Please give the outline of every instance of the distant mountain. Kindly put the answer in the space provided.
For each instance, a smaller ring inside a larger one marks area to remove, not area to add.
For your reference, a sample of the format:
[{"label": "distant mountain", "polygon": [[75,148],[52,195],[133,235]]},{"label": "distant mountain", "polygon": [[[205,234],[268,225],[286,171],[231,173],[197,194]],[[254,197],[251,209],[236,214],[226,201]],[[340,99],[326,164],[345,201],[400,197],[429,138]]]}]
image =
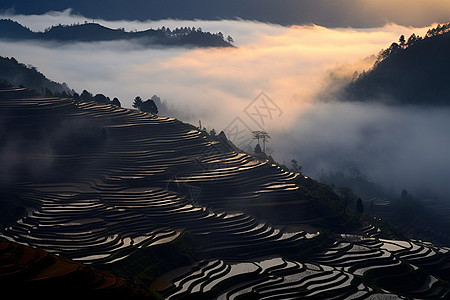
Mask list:
[{"label": "distant mountain", "polygon": [[[36,90],[37,92],[41,92],[45,94],[60,94],[64,93],[69,94],[73,94],[73,91],[64,83],[58,83],[51,80],[41,73],[33,66],[24,64],[19,62],[13,57],[9,58],[0,56],[0,80],[3,79],[17,86],[22,86]],[[16,27],[19,31],[23,28]],[[25,35],[27,31],[23,31]]]},{"label": "distant mountain", "polygon": [[105,41],[132,40],[140,43],[146,46],[158,45],[167,46],[182,46],[205,47],[233,47],[233,45],[224,40],[224,36],[221,32],[214,34],[187,27],[174,29],[174,30],[164,28],[155,30],[151,29],[143,31],[127,32],[122,29],[111,29],[96,23],[90,23],[71,25],[60,25],[52,27],[43,32],[34,32],[18,23],[8,19],[2,19],[0,22],[0,39],[19,40],[34,40],[45,41],[68,42],[96,42]]},{"label": "distant mountain", "polygon": [[429,30],[424,39],[413,34],[407,41],[402,35],[398,43],[394,43],[387,49],[381,52],[373,69],[358,76],[342,90],[340,97],[344,100],[357,101],[371,101],[398,104],[443,105],[450,105],[450,85],[448,81],[450,77],[450,23]]}]

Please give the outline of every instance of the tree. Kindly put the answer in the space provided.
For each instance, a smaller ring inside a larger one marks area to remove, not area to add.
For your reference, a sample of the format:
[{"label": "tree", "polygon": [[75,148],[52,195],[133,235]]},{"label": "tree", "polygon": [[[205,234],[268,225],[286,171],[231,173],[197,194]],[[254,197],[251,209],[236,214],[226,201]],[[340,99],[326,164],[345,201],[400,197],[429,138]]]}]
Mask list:
[{"label": "tree", "polygon": [[263,131],[252,131],[253,137],[255,139],[257,139],[258,143],[259,146],[260,144],[260,138],[263,142],[263,146],[262,151],[264,154],[266,150],[265,144],[267,140],[271,138],[268,134],[267,132]]},{"label": "tree", "polygon": [[228,43],[231,43],[229,44],[234,43],[234,40],[233,39],[229,34],[227,38]]},{"label": "tree", "polygon": [[342,200],[343,200],[344,204],[344,214],[346,211],[347,205],[352,202],[356,199],[356,196],[350,188],[346,187],[342,187],[338,190]]},{"label": "tree", "polygon": [[403,189],[401,192],[401,199],[404,200],[412,200],[413,198],[414,197],[405,190],[407,189]]},{"label": "tree", "polygon": [[405,48],[406,43],[405,36],[403,35],[401,35],[399,39],[399,43],[401,48]]},{"label": "tree", "polygon": [[109,101],[105,95],[101,94],[96,94],[93,99],[95,102],[105,104],[109,103]]},{"label": "tree", "polygon": [[80,96],[80,100],[85,101],[93,101],[93,95],[89,92],[87,90],[83,90],[83,91]]},{"label": "tree", "polygon": [[147,99],[147,100],[143,102],[143,106],[141,110],[145,112],[151,113],[156,115],[157,113],[158,115],[158,110],[157,106],[154,101],[155,100],[149,99]]},{"label": "tree", "polygon": [[413,32],[412,35],[408,38],[407,45],[408,47],[412,46],[415,42],[419,40],[419,36],[418,38]]},{"label": "tree", "polygon": [[111,102],[111,104],[115,105],[119,107],[121,107],[121,104],[118,98],[115,97]]},{"label": "tree", "polygon": [[147,99],[146,101],[142,101],[142,98],[139,96],[135,97],[132,107],[139,109],[140,111],[156,114],[158,113],[158,109],[155,103],[152,99]]},{"label": "tree", "polygon": [[266,150],[266,141],[271,138],[268,134],[267,132],[262,132],[261,139],[262,137],[263,143],[263,151],[265,154]]},{"label": "tree", "polygon": [[156,107],[160,107],[162,105],[161,98],[159,96],[155,95],[153,95],[150,99],[155,103]]},{"label": "tree", "polygon": [[141,110],[141,108],[143,104],[142,98],[140,96],[136,96],[132,105],[135,108]]},{"label": "tree", "polygon": [[260,144],[260,140],[262,133],[261,131],[252,131],[253,137],[253,139],[257,139],[258,145]]},{"label": "tree", "polygon": [[75,92],[72,96],[72,98],[76,101],[80,100],[80,95],[79,94]]},{"label": "tree", "polygon": [[292,167],[293,172],[299,173],[301,171],[302,167],[303,166],[299,166],[297,161],[296,159],[292,159],[291,161]]},{"label": "tree", "polygon": [[54,96],[53,95],[53,92],[47,87],[46,86],[44,91],[46,92],[44,92],[45,96],[50,97]]},{"label": "tree", "polygon": [[357,213],[362,214],[364,212],[364,208],[363,203],[361,198],[357,198],[356,207],[356,209]]},{"label": "tree", "polygon": [[259,144],[256,145],[254,150],[255,154],[260,154],[262,152],[261,148]]}]

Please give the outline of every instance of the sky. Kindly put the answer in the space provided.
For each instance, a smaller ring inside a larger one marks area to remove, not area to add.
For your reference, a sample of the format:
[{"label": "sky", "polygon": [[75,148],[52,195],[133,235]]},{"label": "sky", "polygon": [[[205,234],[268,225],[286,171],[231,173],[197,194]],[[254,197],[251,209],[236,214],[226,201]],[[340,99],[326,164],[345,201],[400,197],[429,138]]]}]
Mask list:
[{"label": "sky", "polygon": [[52,10],[61,11],[71,6],[76,13],[92,18],[101,18],[111,20],[125,19],[130,20],[158,20],[171,18],[184,20],[191,19],[211,20],[240,18],[247,20],[255,20],[285,25],[302,25],[311,23],[327,27],[353,27],[362,28],[379,27],[391,22],[405,26],[423,27],[435,22],[446,22],[450,13],[450,2],[446,0],[225,0],[164,0],[133,0],[121,1],[99,0],[80,0],[76,1],[64,0],[55,1],[51,0],[32,1],[26,0],[2,0],[0,4],[0,10],[7,10],[25,14],[42,14]]},{"label": "sky", "polygon": [[[413,33],[423,36],[433,24],[422,27],[403,26],[391,23],[371,28],[328,28],[316,25],[284,26],[244,20],[190,21],[171,20],[149,21],[106,21],[98,19],[94,21],[109,27],[141,30],[163,26],[171,28],[189,26],[201,27],[204,31],[221,32],[234,38],[236,48],[216,49],[187,49],[183,48],[161,49],[149,49],[126,41],[96,43],[54,44],[0,41],[0,55],[14,58],[23,63],[33,65],[50,79],[67,84],[79,93],[85,88],[93,94],[102,93],[112,98],[117,96],[124,107],[131,108],[134,97],[139,96],[146,100],[156,94],[171,107],[170,115],[195,125],[200,122],[209,130],[224,131],[233,142],[242,148],[253,148],[256,142],[250,139],[251,130],[266,130],[271,137],[266,150],[276,161],[290,165],[291,158],[298,160],[305,174],[314,177],[323,172],[355,167],[372,179],[400,191],[403,187],[413,191],[418,182],[440,191],[445,184],[441,178],[449,175],[450,163],[444,150],[450,146],[449,136],[443,128],[450,128],[450,114],[447,110],[421,109],[415,107],[395,108],[374,104],[342,103],[333,98],[333,89],[349,80],[355,71],[369,70],[377,54],[399,38],[403,34],[407,37]],[[58,24],[70,24],[92,20],[66,10],[42,15],[5,15],[36,31]]]}]

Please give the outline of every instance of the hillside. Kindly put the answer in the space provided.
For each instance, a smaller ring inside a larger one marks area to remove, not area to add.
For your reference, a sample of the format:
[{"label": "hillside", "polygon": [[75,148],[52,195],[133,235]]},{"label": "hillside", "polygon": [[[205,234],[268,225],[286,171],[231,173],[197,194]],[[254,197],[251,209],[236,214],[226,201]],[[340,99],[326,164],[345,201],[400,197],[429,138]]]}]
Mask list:
[{"label": "hillside", "polygon": [[380,53],[378,60],[373,69],[360,75],[344,88],[340,97],[345,101],[368,101],[392,104],[446,105],[450,105],[450,86],[447,81],[450,76],[450,58],[448,54],[450,50],[450,32],[448,31],[450,24],[445,24],[429,31],[426,37],[422,38],[412,35],[407,42],[403,35],[398,43],[394,43],[387,49]]},{"label": "hillside", "polygon": [[[2,235],[5,239],[36,248],[137,282],[167,298],[208,299],[220,297],[250,299],[298,297],[309,298],[350,297],[363,298],[398,295],[416,298],[433,298],[449,296],[450,255],[447,248],[439,248],[427,242],[403,240],[376,220],[369,220],[349,212],[345,213],[341,201],[330,188],[300,174],[287,171],[272,163],[232,150],[227,141],[214,139],[191,125],[169,118],[94,102],[77,102],[71,99],[46,97],[27,89],[14,87],[2,81],[0,88],[1,133],[0,148],[0,184],[2,212]],[[15,264],[1,256],[0,263],[1,282],[15,282],[18,287],[24,278],[7,271]],[[81,275],[81,279],[91,282],[96,278]],[[16,287],[5,286],[5,293]]]},{"label": "hillside", "polygon": [[55,94],[61,94],[63,93],[70,94],[74,93],[65,83],[61,84],[48,79],[45,75],[38,71],[35,67],[26,65],[17,61],[14,57],[9,58],[0,56],[0,80],[5,80],[16,86],[24,86],[46,94],[50,93]]},{"label": "hillside", "polygon": [[6,291],[14,292],[14,295],[24,297],[32,297],[36,295],[46,295],[46,298],[54,299],[59,298],[63,295],[69,295],[72,297],[82,297],[91,296],[128,299],[132,298],[139,299],[157,299],[143,289],[122,278],[117,277],[107,273],[98,271],[79,263],[50,254],[45,251],[10,242],[0,238],[0,287],[4,295]]},{"label": "hillside", "polygon": [[222,33],[213,34],[186,27],[172,30],[168,29],[150,29],[143,31],[134,31],[128,32],[122,29],[112,29],[101,25],[97,23],[91,23],[68,25],[60,25],[51,27],[43,32],[34,32],[14,21],[3,18],[0,22],[0,39],[17,40],[25,40],[61,42],[93,42],[112,41],[129,40],[143,45],[148,47],[152,46],[183,47],[234,47],[229,42],[225,41]]}]

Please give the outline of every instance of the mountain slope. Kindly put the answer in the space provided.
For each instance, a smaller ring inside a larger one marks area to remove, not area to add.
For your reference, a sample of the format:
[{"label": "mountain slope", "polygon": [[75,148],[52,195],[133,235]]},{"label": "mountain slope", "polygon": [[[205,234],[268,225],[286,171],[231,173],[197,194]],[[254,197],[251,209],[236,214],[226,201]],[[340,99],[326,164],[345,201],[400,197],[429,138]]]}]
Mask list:
[{"label": "mountain slope", "polygon": [[9,58],[0,56],[0,80],[5,80],[17,86],[22,85],[29,88],[33,89],[39,92],[45,93],[49,91],[54,94],[59,94],[63,93],[70,94],[74,94],[66,84],[61,84],[53,81],[47,78],[34,67],[32,66],[27,66],[24,64],[20,63],[13,57]]},{"label": "mountain slope", "polygon": [[[5,220],[1,235],[8,240],[35,247],[66,258],[137,281],[168,298],[233,298],[239,295],[249,299],[299,297],[321,298],[338,297],[374,297],[392,294],[410,297],[443,297],[449,294],[450,257],[448,249],[417,241],[395,241],[393,236],[356,217],[344,212],[343,205],[330,188],[300,174],[286,171],[276,165],[233,150],[226,140],[216,140],[194,127],[174,119],[92,102],[77,102],[71,99],[45,97],[30,90],[1,83],[0,88],[1,134],[0,147],[0,187],[2,204],[15,216]],[[4,260],[0,260],[0,267],[5,268]],[[20,279],[14,279],[6,278],[20,284]]]},{"label": "mountain slope", "polygon": [[394,43],[383,53],[385,57],[375,65],[373,69],[361,75],[344,88],[341,98],[345,100],[358,101],[368,101],[383,102],[393,104],[446,105],[450,105],[450,86],[447,81],[450,76],[450,58],[448,54],[450,50],[450,33],[446,24],[439,30],[431,30],[426,38],[413,38],[406,44],[401,45]]},{"label": "mountain slope", "polygon": [[52,255],[42,250],[32,248],[0,239],[0,286],[4,295],[11,294],[24,297],[32,297],[36,295],[45,295],[53,299],[59,298],[63,295],[67,295],[79,297],[94,296],[101,297],[134,299],[155,299],[156,297],[151,296],[146,290],[133,285],[125,280],[104,272],[100,272],[81,264]]},{"label": "mountain slope", "polygon": [[[194,127],[170,118],[163,118],[140,112],[92,102],[75,102],[71,99],[47,98],[26,89],[14,88],[4,84],[0,96],[0,105],[2,109],[1,174],[2,190],[13,199],[19,197],[25,201],[21,205],[35,211],[29,216],[17,215],[20,221],[4,230],[4,235],[16,241],[39,247],[80,261],[103,264],[126,258],[139,249],[175,240],[184,229],[194,234],[195,245],[203,248],[203,256],[249,257],[271,252],[273,248],[278,253],[295,250],[301,241],[309,239],[306,231],[300,230],[294,234],[282,222],[304,222],[312,219],[329,221],[326,226],[345,226],[346,222],[341,210],[335,211],[326,208],[322,202],[329,201],[340,207],[337,197],[329,188],[295,173],[287,172],[267,161],[259,161],[245,154],[235,152],[223,142],[212,140]],[[71,236],[78,232],[77,239]]]}]

